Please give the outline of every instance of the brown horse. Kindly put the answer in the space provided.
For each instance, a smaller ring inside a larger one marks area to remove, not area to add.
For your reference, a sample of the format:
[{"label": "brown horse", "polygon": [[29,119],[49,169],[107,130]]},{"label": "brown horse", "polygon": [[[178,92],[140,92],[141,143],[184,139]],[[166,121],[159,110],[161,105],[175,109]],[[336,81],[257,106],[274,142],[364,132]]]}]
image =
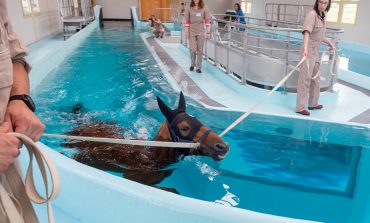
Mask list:
[{"label": "brown horse", "polygon": [[[113,144],[82,141],[73,141],[65,143],[66,147],[78,148],[79,152],[73,158],[80,162],[100,169],[119,172],[123,173],[125,178],[151,186],[154,186],[167,177],[171,175],[173,170],[164,168],[169,165],[175,163],[182,157],[190,155],[195,155],[208,156],[218,161],[223,159],[229,150],[229,146],[216,134],[203,125],[198,119],[187,114],[186,109],[185,99],[181,91],[178,108],[174,110],[170,108],[157,96],[157,101],[160,109],[166,119],[162,124],[153,140],[155,141],[182,142],[196,142],[200,143],[200,147],[195,149],[179,148],[161,148],[157,147],[147,148],[140,146]],[[81,136],[102,137],[117,138],[121,139],[125,138],[117,132],[123,129],[113,122],[96,122],[81,125],[74,128],[69,135]],[[169,191],[176,192],[174,189],[160,188]]]}]

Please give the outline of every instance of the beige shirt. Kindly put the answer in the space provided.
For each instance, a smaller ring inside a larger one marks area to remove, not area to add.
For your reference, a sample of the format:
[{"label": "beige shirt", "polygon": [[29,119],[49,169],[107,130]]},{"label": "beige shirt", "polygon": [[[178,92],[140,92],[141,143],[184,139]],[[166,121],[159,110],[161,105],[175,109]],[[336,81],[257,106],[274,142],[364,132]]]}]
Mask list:
[{"label": "beige shirt", "polygon": [[308,56],[313,57],[317,60],[319,60],[319,54],[320,46],[325,36],[326,27],[325,22],[319,15],[317,15],[316,11],[312,10],[307,15],[304,22],[303,29],[303,34],[306,30],[310,33],[309,37],[308,46]]},{"label": "beige shirt", "polygon": [[204,27],[206,20],[209,21],[210,19],[210,13],[208,8],[206,5],[201,9],[195,9],[194,7],[190,7],[186,10],[185,15],[185,20],[188,21],[189,21],[189,30],[195,34],[199,35],[204,34]]},{"label": "beige shirt", "polygon": [[30,69],[30,65],[26,63],[25,58],[27,54],[26,48],[17,35],[14,33],[10,23],[7,11],[7,0],[0,0],[0,88],[8,87],[12,85],[13,79],[12,61],[17,61],[22,62],[25,66],[27,71],[31,70]]}]

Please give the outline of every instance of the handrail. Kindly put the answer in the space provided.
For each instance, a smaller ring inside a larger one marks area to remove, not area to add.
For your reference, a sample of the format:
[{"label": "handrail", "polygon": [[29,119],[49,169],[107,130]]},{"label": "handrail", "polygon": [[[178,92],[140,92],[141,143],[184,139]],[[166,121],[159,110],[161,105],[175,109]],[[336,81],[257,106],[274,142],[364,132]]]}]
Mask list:
[{"label": "handrail", "polygon": [[[289,69],[297,65],[300,57],[300,51],[303,44],[302,35],[303,28],[300,24],[296,23],[277,21],[244,16],[246,23],[244,24],[232,21],[233,17],[237,18],[242,16],[238,16],[223,14],[214,14],[211,18],[211,39],[207,40],[204,55],[208,58],[218,67],[222,69],[227,73],[235,73],[242,84],[249,83],[270,87],[275,86],[278,74],[273,75],[273,71],[269,70],[272,76],[262,74],[257,78],[258,73],[263,71],[254,70],[253,73],[249,73],[251,68],[246,58],[260,61],[261,65],[264,64],[266,59],[270,58],[269,63],[275,64],[276,69],[284,69],[286,75]],[[321,50],[321,60],[326,64],[330,63],[332,67],[337,66],[337,55],[327,50]],[[327,28],[326,36],[331,39],[334,45],[338,48],[339,36],[344,30],[333,28]],[[327,76],[323,73],[322,77],[327,80],[322,86],[326,89],[331,90],[337,79],[331,75]],[[282,88],[288,91],[293,90],[297,86],[293,79],[283,85]],[[278,22],[279,26],[270,26],[268,22]],[[237,65],[235,61],[240,61],[241,66]],[[323,65],[321,69],[325,69],[327,65]],[[184,30],[182,30],[182,37],[184,36]],[[182,39],[181,43],[187,43]],[[222,50],[222,56],[218,51]],[[224,19],[228,15],[228,20]]]},{"label": "handrail", "polygon": [[311,5],[294,4],[276,3],[266,3],[265,6],[265,18],[271,17],[271,19],[275,17],[278,21],[282,21],[287,22],[292,20],[300,24],[303,24],[304,19],[309,10],[310,10],[314,7]]},{"label": "handrail", "polygon": [[[212,14],[215,16],[228,16],[238,18],[245,18],[246,20],[249,19],[260,21],[266,21],[271,22],[284,23],[290,25],[295,25],[299,27],[303,27],[300,24],[291,22],[284,22],[276,20],[266,19],[259,18],[246,16],[240,16],[224,14]],[[283,31],[287,31],[292,30],[290,31],[295,31],[295,30],[300,32],[303,31],[302,28],[288,28],[280,27],[260,26],[255,26],[258,28],[262,28],[266,29]],[[343,31],[345,30],[336,28],[329,27],[327,27],[326,30],[330,32],[341,33],[345,32]],[[231,21],[228,20],[220,19],[217,19],[215,18],[216,21],[221,22],[227,23]],[[233,25],[242,26],[247,25],[245,24],[233,22]]]}]

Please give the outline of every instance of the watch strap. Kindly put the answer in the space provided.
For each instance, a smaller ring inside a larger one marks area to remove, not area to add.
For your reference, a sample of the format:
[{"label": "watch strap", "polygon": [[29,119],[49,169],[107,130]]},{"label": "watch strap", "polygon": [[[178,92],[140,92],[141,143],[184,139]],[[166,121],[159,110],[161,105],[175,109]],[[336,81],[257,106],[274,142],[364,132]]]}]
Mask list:
[{"label": "watch strap", "polygon": [[32,112],[35,112],[36,109],[32,99],[29,95],[23,94],[21,95],[14,95],[9,98],[9,102],[15,100],[22,100]]}]

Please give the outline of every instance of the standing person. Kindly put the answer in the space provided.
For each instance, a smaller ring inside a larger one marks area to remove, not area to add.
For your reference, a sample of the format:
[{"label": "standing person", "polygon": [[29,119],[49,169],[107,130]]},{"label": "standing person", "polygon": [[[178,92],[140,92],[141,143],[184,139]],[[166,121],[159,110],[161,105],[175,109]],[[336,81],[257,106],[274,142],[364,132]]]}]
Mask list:
[{"label": "standing person", "polygon": [[8,132],[18,132],[26,135],[35,141],[38,141],[44,131],[45,127],[33,112],[35,108],[31,98],[29,96],[29,83],[28,74],[30,67],[25,59],[26,53],[26,49],[21,41],[13,31],[8,17],[6,0],[0,0],[0,189],[3,195],[5,190],[6,197],[0,195],[0,219],[2,223],[14,222],[15,212],[8,213],[10,206],[15,208],[11,210],[18,210],[20,218],[23,218],[25,223],[31,223],[38,222],[36,215],[25,191],[24,185],[19,170],[19,164],[16,159],[19,154],[20,142],[17,138],[7,135]]},{"label": "standing person", "polygon": [[201,73],[203,52],[205,36],[204,25],[206,25],[207,39],[210,35],[210,13],[208,7],[204,4],[203,0],[191,0],[190,6],[185,14],[185,35],[188,40],[189,38],[189,45],[191,58],[191,62],[190,71],[193,71],[196,66],[196,73]]},{"label": "standing person", "polygon": [[[241,7],[239,3],[235,3],[234,6],[234,10],[236,11],[237,21],[238,22],[242,24],[246,24],[246,21],[245,20],[243,10],[242,12]],[[239,31],[244,31],[245,29],[241,27],[240,26]]]},{"label": "standing person", "polygon": [[322,42],[326,43],[331,49],[335,50],[334,46],[325,36],[325,31],[326,27],[325,22],[325,15],[330,10],[331,0],[316,0],[313,10],[307,14],[303,27],[303,45],[301,49],[301,57],[305,56],[308,63],[303,63],[301,67],[300,72],[297,89],[297,94],[296,113],[308,116],[311,113],[305,109],[307,101],[307,97],[309,96],[308,105],[308,110],[322,109],[323,105],[318,104],[320,93],[320,78],[319,74],[320,64],[320,58],[319,54],[320,46]]}]

